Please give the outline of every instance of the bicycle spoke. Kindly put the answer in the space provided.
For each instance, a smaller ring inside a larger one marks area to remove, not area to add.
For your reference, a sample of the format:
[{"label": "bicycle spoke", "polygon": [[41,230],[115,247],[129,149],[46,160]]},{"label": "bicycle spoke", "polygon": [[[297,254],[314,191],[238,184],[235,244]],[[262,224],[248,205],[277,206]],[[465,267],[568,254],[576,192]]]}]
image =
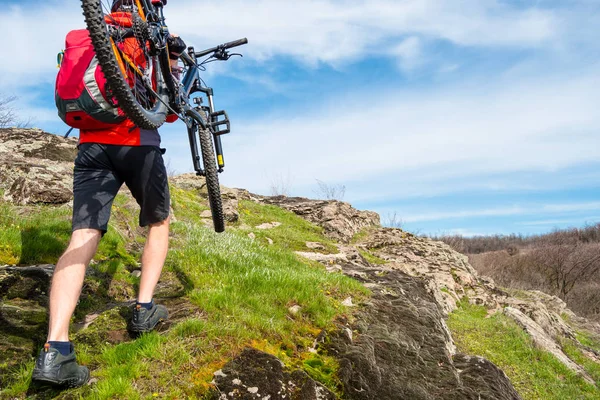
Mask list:
[{"label": "bicycle spoke", "polygon": [[113,51],[122,73],[128,82],[136,99],[144,109],[151,110],[155,105],[158,99],[154,90],[147,90],[156,79],[151,75],[160,70],[156,67],[158,59],[150,55],[149,33],[144,31],[146,17],[139,0],[125,0],[121,2],[123,6],[113,11],[113,0],[99,0],[107,28],[107,32],[113,44]]}]

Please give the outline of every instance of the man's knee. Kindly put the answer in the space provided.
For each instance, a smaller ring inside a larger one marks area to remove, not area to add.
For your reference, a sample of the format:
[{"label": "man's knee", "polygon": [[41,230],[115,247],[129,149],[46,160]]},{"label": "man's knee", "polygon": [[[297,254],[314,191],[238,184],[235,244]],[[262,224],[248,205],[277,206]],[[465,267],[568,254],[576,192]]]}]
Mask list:
[{"label": "man's knee", "polygon": [[160,227],[169,226],[170,222],[170,216],[167,217],[167,218],[159,222],[147,225],[151,228]]},{"label": "man's knee", "polygon": [[73,231],[70,239],[69,247],[82,247],[88,245],[93,245],[97,246],[102,236],[102,232],[100,230],[92,229],[78,229]]}]

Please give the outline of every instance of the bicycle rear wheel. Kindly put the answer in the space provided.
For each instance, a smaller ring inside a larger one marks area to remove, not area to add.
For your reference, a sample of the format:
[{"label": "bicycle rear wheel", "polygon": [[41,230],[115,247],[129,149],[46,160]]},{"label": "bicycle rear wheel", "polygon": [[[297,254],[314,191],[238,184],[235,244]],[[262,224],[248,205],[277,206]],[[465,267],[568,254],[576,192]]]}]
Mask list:
[{"label": "bicycle rear wheel", "polygon": [[111,93],[117,101],[119,107],[138,127],[146,129],[155,129],[162,125],[166,119],[169,96],[167,85],[171,77],[166,46],[158,50],[151,43],[150,29],[146,17],[151,10],[147,10],[140,0],[123,0],[119,9],[112,9],[113,0],[82,0],[82,6],[86,24],[99,62]]}]

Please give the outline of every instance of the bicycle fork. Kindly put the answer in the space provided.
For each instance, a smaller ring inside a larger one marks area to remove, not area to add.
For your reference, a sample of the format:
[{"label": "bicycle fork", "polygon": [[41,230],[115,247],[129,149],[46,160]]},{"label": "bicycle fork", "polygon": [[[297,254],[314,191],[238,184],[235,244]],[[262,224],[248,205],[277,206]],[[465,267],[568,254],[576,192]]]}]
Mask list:
[{"label": "bicycle fork", "polygon": [[[206,113],[208,120],[208,125],[210,130],[213,135],[215,147],[215,151],[217,156],[218,171],[222,172],[225,165],[224,160],[222,144],[221,139],[221,135],[226,134],[230,132],[230,122],[227,113],[223,110],[219,111],[215,111],[213,96],[214,95],[213,88],[205,87],[198,90],[205,94],[208,100],[208,106],[201,107]],[[197,105],[201,108],[200,104]]]},{"label": "bicycle fork", "polygon": [[[221,135],[225,134],[230,132],[230,122],[227,114],[224,110],[216,112],[214,110],[213,92],[212,88],[200,88],[199,91],[205,93],[208,99],[209,106],[202,106],[202,98],[195,98],[194,101],[197,106],[194,108],[185,107],[184,113],[190,120],[188,127],[188,133],[192,155],[194,169],[198,175],[204,175],[204,171],[201,163],[201,156],[199,150],[197,132],[199,125],[204,129],[208,129],[212,133],[213,141],[217,158],[218,172],[223,172],[225,166],[221,139]],[[200,110],[204,111],[207,117],[206,122],[199,112]]]},{"label": "bicycle fork", "polygon": [[217,155],[217,163],[219,168],[218,171],[223,173],[224,163],[224,159],[221,139],[220,132],[220,126],[218,123],[218,113],[214,113],[213,91],[211,87],[207,94],[209,106],[209,111],[207,114],[210,120],[211,130],[213,134],[215,146],[215,150]]}]

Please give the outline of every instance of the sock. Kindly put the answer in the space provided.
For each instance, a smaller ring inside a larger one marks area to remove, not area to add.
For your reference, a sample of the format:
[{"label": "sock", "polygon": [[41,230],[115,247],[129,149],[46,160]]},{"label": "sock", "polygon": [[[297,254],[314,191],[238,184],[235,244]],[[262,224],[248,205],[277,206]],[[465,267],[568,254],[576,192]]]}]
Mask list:
[{"label": "sock", "polygon": [[143,303],[137,302],[136,305],[139,305],[147,310],[153,309],[152,308],[154,304],[152,299],[151,302],[147,303]]},{"label": "sock", "polygon": [[51,341],[47,343],[53,348],[59,351],[61,355],[66,356],[70,354],[72,350],[72,346],[71,342]]}]

